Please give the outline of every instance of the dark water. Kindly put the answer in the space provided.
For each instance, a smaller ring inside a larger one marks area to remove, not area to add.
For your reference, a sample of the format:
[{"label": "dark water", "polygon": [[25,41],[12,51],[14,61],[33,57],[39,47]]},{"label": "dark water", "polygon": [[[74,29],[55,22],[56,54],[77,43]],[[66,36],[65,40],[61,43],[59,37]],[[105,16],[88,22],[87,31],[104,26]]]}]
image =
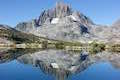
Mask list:
[{"label": "dark water", "polygon": [[[36,50],[33,51],[29,50],[11,50],[3,53],[7,55],[1,55],[0,62],[1,62],[0,67],[0,80],[120,80],[120,69],[112,66],[111,63],[107,62],[103,62],[93,63],[89,65],[84,66],[80,66],[78,70],[79,71],[73,72],[75,73],[70,73],[66,71],[56,70],[49,67],[47,67],[47,65],[42,62],[38,64],[38,62],[36,63],[30,62],[34,60],[31,60],[31,57],[29,60],[27,56],[27,59],[23,58],[23,57],[19,59],[18,58],[22,56],[28,52],[31,54],[32,53],[38,51]],[[23,60],[25,62],[22,62]],[[1,53],[3,54],[2,51]],[[20,60],[22,59],[22,61]]]}]

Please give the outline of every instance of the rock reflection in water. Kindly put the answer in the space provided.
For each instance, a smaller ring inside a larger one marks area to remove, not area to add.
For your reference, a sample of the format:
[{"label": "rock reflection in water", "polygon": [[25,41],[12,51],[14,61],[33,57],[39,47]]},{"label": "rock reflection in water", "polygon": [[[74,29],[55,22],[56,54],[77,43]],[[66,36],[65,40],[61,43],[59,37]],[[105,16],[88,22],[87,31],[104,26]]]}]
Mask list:
[{"label": "rock reflection in water", "polygon": [[25,54],[26,54],[30,53],[28,54],[33,53],[39,50],[37,49],[10,49],[8,50],[0,50],[0,63],[3,63],[11,61],[16,59],[21,56]]},{"label": "rock reflection in water", "polygon": [[69,51],[59,50],[46,50],[30,49],[16,49],[12,50],[1,50],[0,53],[0,63],[6,63],[4,62],[14,61],[12,60],[16,59],[21,63],[26,64],[30,64],[34,66],[35,67],[41,68],[39,69],[41,70],[46,74],[48,74],[55,77],[56,79],[57,80],[67,80],[69,76],[73,75],[71,74],[76,74],[81,72],[85,70],[92,64],[96,62],[99,63],[97,62],[105,61],[105,62],[107,61],[111,63],[112,64],[114,68],[120,69],[120,65],[118,64],[120,64],[119,59],[120,61],[120,53],[103,52],[93,55],[89,55],[85,53],[87,52],[81,52],[81,53]]},{"label": "rock reflection in water", "polygon": [[109,61],[115,69],[119,69],[120,71],[120,56],[117,55],[117,57],[115,56],[117,58],[110,60]]},{"label": "rock reflection in water", "polygon": [[67,77],[71,74],[70,71],[65,70],[61,69],[57,69],[53,68],[50,66],[41,61],[37,61],[38,64],[36,64],[36,67],[40,67],[40,68],[43,72],[47,74],[51,74],[56,77],[56,80],[63,80],[67,79]]},{"label": "rock reflection in water", "polygon": [[[70,75],[74,73],[78,73],[84,70],[89,67],[92,63],[89,59],[89,57],[85,56],[87,57],[83,59],[85,60],[81,60],[83,56],[81,56],[82,53],[69,52],[65,51],[57,50],[44,50],[46,51],[42,51],[31,54],[26,54],[18,58],[17,60],[22,63],[27,64],[31,64],[36,67],[39,67],[44,73],[52,75],[56,77],[56,80],[66,80]],[[55,67],[51,66],[52,63],[56,63],[54,64],[58,65],[58,68],[53,68]]]}]

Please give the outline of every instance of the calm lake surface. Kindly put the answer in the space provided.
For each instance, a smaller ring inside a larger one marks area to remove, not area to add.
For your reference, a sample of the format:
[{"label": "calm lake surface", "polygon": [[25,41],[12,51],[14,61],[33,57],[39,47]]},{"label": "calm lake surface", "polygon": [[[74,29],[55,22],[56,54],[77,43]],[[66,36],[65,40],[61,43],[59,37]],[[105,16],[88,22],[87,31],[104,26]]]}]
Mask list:
[{"label": "calm lake surface", "polygon": [[[20,55],[18,54],[21,54],[16,52],[14,53],[16,54],[12,54],[10,51],[11,56],[4,59],[1,59],[0,68],[0,80],[120,80],[120,70],[119,68],[115,68],[111,63],[107,62],[102,62],[94,63],[88,66],[84,69],[82,70],[84,71],[78,71],[77,73],[67,74],[66,73],[64,74],[58,72],[53,69],[49,68],[46,67],[42,65],[41,67],[41,65],[37,66],[33,65],[34,63],[30,61],[28,61],[27,62],[28,56],[27,59],[23,58],[23,57],[19,59],[18,60],[18,56],[17,56],[15,55],[19,55],[19,58],[20,57],[24,55]],[[21,59],[23,60],[24,59],[24,64],[21,60]],[[8,52],[7,54],[9,54]],[[81,66],[80,68],[82,68]]]}]

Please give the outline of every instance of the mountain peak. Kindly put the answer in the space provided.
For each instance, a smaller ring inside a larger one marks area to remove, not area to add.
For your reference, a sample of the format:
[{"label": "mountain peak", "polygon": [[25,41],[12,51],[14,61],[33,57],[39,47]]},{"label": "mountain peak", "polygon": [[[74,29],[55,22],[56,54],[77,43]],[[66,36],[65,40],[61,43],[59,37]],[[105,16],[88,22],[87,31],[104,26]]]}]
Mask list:
[{"label": "mountain peak", "polygon": [[72,10],[69,5],[66,4],[62,2],[57,2],[56,5],[55,9],[56,15],[56,17],[64,17],[70,15],[72,12]]},{"label": "mountain peak", "polygon": [[62,38],[69,39],[76,39],[80,37],[80,36],[84,36],[89,37],[89,30],[91,29],[91,25],[93,25],[93,22],[87,17],[83,14],[75,10],[71,10],[73,9],[68,5],[62,2],[57,2],[55,7],[54,7],[51,9],[44,10],[40,15],[38,19],[33,20],[35,21],[19,24],[15,27],[17,28],[15,29],[26,32],[31,32],[29,33],[33,32],[33,33],[38,36],[47,37],[53,39],[57,38],[58,39],[64,39]]},{"label": "mountain peak", "polygon": [[68,17],[73,19],[71,20],[78,22],[82,24],[93,24],[93,22],[87,17],[81,13],[77,11],[71,10],[73,9],[69,6],[71,5],[66,4],[63,2],[57,2],[55,7],[51,9],[45,10],[42,12],[38,19],[35,20],[35,23],[39,26],[45,24],[51,24],[52,22],[56,22],[54,23],[59,22],[61,22],[58,20],[60,20],[64,21],[62,20],[64,17],[64,20],[67,19],[69,23],[70,19],[68,19]]},{"label": "mountain peak", "polygon": [[73,13],[72,10],[69,5],[66,4],[62,2],[57,2],[55,7],[51,9],[45,10],[42,12],[38,19],[37,21],[36,19],[36,24],[39,25],[41,25],[47,22],[48,23],[50,23],[53,18],[61,18],[71,15]]},{"label": "mountain peak", "polygon": [[65,2],[56,2],[56,8],[60,7],[63,8],[70,8],[70,6],[69,5],[64,3]]}]

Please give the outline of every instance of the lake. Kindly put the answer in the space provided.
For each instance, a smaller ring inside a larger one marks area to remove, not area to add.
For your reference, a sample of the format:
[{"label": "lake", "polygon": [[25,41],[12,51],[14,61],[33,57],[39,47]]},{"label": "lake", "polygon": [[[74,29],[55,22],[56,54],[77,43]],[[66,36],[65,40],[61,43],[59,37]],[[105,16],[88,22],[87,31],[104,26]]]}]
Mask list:
[{"label": "lake", "polygon": [[[22,50],[21,49],[19,50],[13,50],[1,51],[0,56],[1,54],[0,61],[0,80],[120,80],[120,67],[116,67],[108,61],[101,61],[95,62],[88,58],[84,59],[78,57],[82,56],[78,54],[77,53],[73,54],[75,52],[69,52],[58,50],[24,50],[26,49]],[[60,67],[58,68],[52,67],[50,63],[55,63]]]}]

